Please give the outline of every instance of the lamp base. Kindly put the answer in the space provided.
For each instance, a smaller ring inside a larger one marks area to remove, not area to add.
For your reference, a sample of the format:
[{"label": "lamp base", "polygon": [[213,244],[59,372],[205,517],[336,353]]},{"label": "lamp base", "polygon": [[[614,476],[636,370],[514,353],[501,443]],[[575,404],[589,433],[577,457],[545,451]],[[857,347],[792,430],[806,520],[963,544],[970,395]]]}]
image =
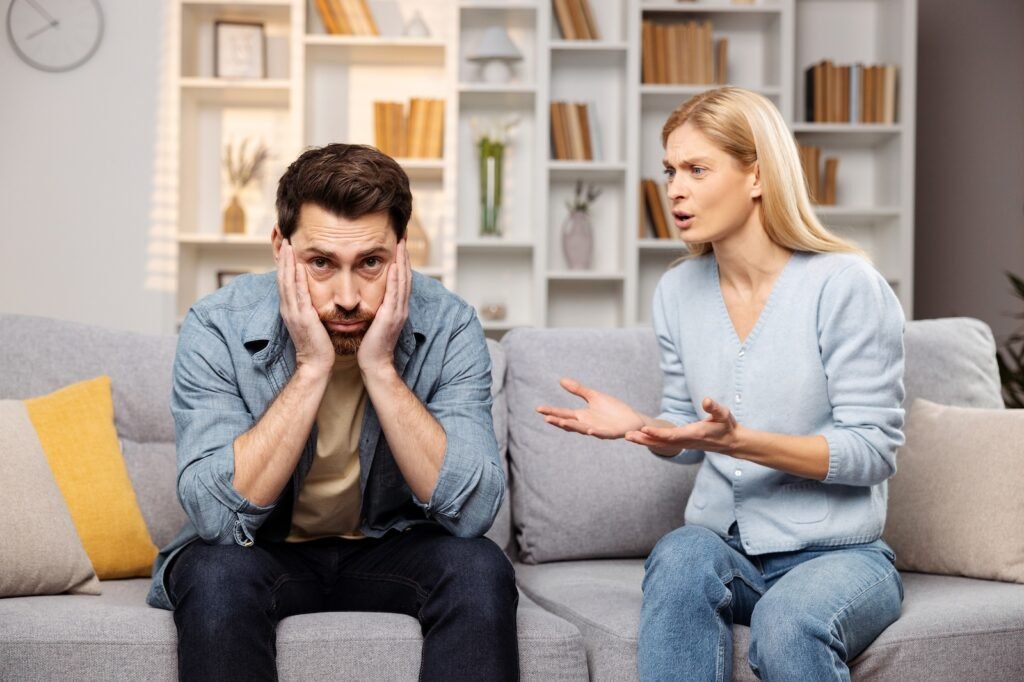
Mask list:
[{"label": "lamp base", "polygon": [[512,75],[512,70],[510,65],[506,59],[488,59],[483,61],[480,72],[482,81],[486,83],[500,84],[510,82]]}]

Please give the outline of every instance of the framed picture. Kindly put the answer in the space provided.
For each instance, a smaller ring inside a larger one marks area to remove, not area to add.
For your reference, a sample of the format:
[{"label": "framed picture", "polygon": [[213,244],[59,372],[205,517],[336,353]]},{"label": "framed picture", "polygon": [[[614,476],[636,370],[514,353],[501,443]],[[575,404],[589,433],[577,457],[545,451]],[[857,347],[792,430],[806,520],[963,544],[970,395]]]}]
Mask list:
[{"label": "framed picture", "polygon": [[266,56],[264,30],[264,24],[257,22],[245,22],[217,20],[215,24],[214,44],[215,62],[214,75],[219,78],[264,78],[266,74]]},{"label": "framed picture", "polygon": [[217,271],[216,275],[218,288],[222,287],[231,282],[235,278],[241,275],[247,274],[251,271]]}]

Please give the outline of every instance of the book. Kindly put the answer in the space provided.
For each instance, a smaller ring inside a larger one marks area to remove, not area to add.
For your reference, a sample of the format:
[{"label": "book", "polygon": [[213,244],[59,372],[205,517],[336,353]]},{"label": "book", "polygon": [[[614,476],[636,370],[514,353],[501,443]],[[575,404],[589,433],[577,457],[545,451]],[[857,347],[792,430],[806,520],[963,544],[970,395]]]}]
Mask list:
[{"label": "book", "polygon": [[815,67],[813,65],[805,69],[804,76],[805,99],[804,108],[804,118],[806,122],[814,122],[815,82]]},{"label": "book", "polygon": [[552,158],[556,160],[562,160],[569,158],[568,145],[565,133],[565,124],[562,119],[562,112],[561,103],[553,100],[550,105],[550,126],[552,149]]},{"label": "book", "polygon": [[601,132],[596,104],[593,102],[587,102],[588,126],[590,132],[591,144],[593,155],[593,160],[600,161],[604,159]]},{"label": "book", "polygon": [[826,94],[825,85],[825,72],[826,66],[824,62],[819,62],[814,67],[814,86],[813,91],[814,97],[813,112],[814,110],[813,122],[825,122],[825,106],[824,106]]},{"label": "book", "polygon": [[429,158],[442,158],[443,154],[444,136],[445,104],[445,99],[433,99],[428,101],[430,102],[430,121],[428,131],[429,139],[431,142]]},{"label": "book", "polygon": [[582,7],[581,0],[569,0],[568,5],[574,31],[576,35],[576,39],[585,40],[591,39]]},{"label": "book", "polygon": [[367,0],[358,0],[359,10],[362,17],[363,24],[366,29],[365,35],[379,36],[379,30],[372,12],[368,4]]},{"label": "book", "polygon": [[882,122],[892,124],[896,122],[896,106],[897,66],[889,64],[884,66],[884,80],[883,111]]},{"label": "book", "polygon": [[642,82],[645,84],[655,83],[655,69],[654,22],[645,19],[642,23]]},{"label": "book", "polygon": [[649,218],[656,237],[660,239],[666,239],[671,237],[669,230],[666,213],[658,190],[657,183],[652,179],[646,178],[642,180],[643,193]]},{"label": "book", "polygon": [[827,205],[836,205],[836,187],[838,159],[833,157],[827,157],[825,161],[824,186],[824,197],[821,203]]},{"label": "book", "polygon": [[663,24],[654,24],[654,71],[655,77],[653,82],[657,84],[667,83],[668,63],[667,65],[666,53],[668,49],[668,35],[669,27]]},{"label": "book", "polygon": [[848,116],[851,123],[858,123],[862,121],[861,109],[860,105],[861,99],[861,78],[863,67],[860,63],[851,66],[850,75],[849,108]]},{"label": "book", "polygon": [[574,112],[579,120],[579,125],[582,133],[583,153],[582,159],[592,161],[594,157],[593,156],[589,124],[588,105],[578,103],[573,106]]},{"label": "book", "polygon": [[422,98],[412,97],[409,103],[406,131],[406,148],[407,156],[411,158],[422,158],[426,156],[424,146],[426,135],[425,127],[426,121],[424,101]]},{"label": "book", "polygon": [[570,154],[569,159],[574,160],[583,160],[585,157],[583,134],[578,115],[576,113],[574,104],[566,102],[562,103],[563,111],[563,119],[566,120],[569,134],[570,148]]},{"label": "book", "polygon": [[701,30],[701,62],[703,67],[701,75],[701,84],[714,84],[713,47],[713,37],[712,24],[710,20],[707,20],[702,23]]},{"label": "book", "polygon": [[341,33],[334,17],[330,2],[330,0],[316,0],[316,6],[317,12],[324,26],[326,32],[332,35]]},{"label": "book", "polygon": [[728,83],[728,37],[722,37],[717,40],[715,47],[716,56],[715,63],[715,77],[714,82],[720,85],[724,85]]},{"label": "book", "polygon": [[593,14],[592,9],[588,0],[579,0],[585,21],[589,38],[593,40],[600,40],[600,35],[595,16]]},{"label": "book", "polygon": [[679,24],[666,25],[665,32],[665,44],[663,49],[668,56],[666,60],[666,82],[675,84],[683,82],[681,71],[682,64],[680,58],[682,42],[681,38],[682,26]]},{"label": "book", "polygon": [[572,23],[572,19],[569,7],[570,0],[553,0],[555,12],[556,22],[563,39],[568,40],[574,40],[578,38]]}]

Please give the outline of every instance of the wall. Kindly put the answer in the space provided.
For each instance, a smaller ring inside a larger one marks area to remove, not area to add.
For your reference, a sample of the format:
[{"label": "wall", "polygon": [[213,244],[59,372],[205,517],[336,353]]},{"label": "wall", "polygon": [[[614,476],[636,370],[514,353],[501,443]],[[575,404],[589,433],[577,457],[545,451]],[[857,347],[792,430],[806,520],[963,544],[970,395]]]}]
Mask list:
[{"label": "wall", "polygon": [[1000,341],[1021,324],[1009,316],[1010,312],[1024,313],[1024,303],[1012,297],[1003,271],[1011,270],[1024,278],[1024,4],[1019,0],[920,0],[918,74],[916,186],[915,314],[919,319],[963,314],[985,320]]},{"label": "wall", "polygon": [[0,186],[0,214],[5,222],[0,250],[0,308],[1,312],[43,315],[144,332],[168,332],[173,325],[171,294],[145,288],[157,111],[164,2],[104,0],[105,35],[99,50],[88,63],[71,72],[51,74],[33,69],[16,57],[4,30],[0,35]]}]

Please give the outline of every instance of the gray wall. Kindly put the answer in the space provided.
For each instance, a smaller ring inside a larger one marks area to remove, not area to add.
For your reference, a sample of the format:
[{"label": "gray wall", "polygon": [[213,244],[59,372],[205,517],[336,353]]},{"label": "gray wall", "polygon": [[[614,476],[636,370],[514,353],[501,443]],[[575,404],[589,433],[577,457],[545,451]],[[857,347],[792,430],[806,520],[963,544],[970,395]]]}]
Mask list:
[{"label": "gray wall", "polygon": [[[105,37],[96,55],[86,64],[71,72],[51,74],[33,69],[16,57],[5,32],[0,30],[0,211],[4,223],[0,260],[0,311],[49,316],[138,331],[165,332],[173,321],[170,294],[148,290],[144,287],[157,115],[159,70],[164,3],[151,0],[106,0],[102,3],[106,22]],[[4,17],[10,2],[2,2],[0,8]]]},{"label": "gray wall", "polygon": [[966,314],[986,321],[1000,341],[1021,324],[1008,314],[1024,312],[1024,303],[1012,297],[1003,271],[1010,270],[1024,278],[1024,2],[1020,0],[919,0],[919,31],[916,184],[915,315],[918,319]]}]

